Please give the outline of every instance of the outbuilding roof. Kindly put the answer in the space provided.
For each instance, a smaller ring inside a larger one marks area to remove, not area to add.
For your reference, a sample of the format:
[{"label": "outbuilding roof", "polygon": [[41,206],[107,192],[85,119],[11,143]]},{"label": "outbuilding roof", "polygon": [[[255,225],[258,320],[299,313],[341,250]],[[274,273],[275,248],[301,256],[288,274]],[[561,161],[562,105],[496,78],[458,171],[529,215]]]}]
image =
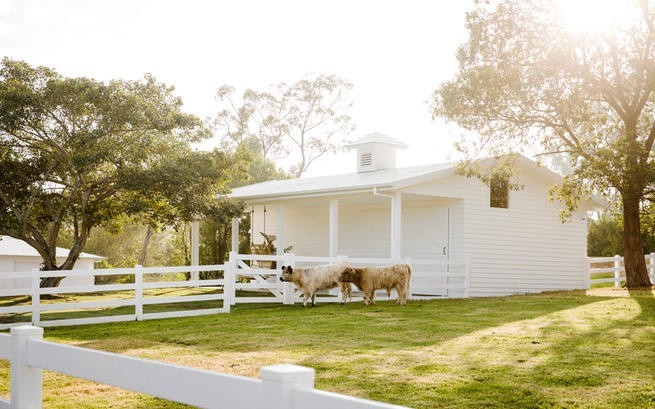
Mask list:
[{"label": "outbuilding roof", "polygon": [[246,200],[251,199],[305,195],[354,191],[376,187],[381,188],[398,188],[416,183],[425,178],[436,178],[442,175],[451,174],[454,169],[454,163],[441,163],[421,166],[379,170],[379,171],[346,174],[283,180],[276,180],[235,188],[230,195],[233,198]]},{"label": "outbuilding roof", "polygon": [[[39,253],[25,242],[8,236],[0,236],[0,256],[10,256],[33,257],[41,257]],[[104,257],[84,252],[80,254],[80,259],[95,259],[100,260],[106,258]],[[56,257],[58,258],[63,257],[64,258],[68,256],[69,250],[64,248],[56,247]]]},{"label": "outbuilding roof", "polygon": [[[307,196],[355,192],[374,188],[397,189],[449,176],[454,174],[457,162],[440,163],[410,167],[384,169],[376,171],[335,175],[305,178],[269,181],[235,188],[229,196],[233,198],[252,201],[263,199],[279,199],[300,196]],[[559,175],[545,168],[539,166],[531,160],[519,155],[516,159],[521,166],[529,168],[551,181],[556,182],[560,179]]]}]

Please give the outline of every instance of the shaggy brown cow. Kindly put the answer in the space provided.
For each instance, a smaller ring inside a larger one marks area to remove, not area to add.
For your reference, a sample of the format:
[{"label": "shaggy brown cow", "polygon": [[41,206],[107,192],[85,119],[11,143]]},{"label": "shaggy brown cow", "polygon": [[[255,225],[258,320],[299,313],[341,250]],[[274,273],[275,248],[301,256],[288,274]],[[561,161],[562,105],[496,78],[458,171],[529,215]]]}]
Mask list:
[{"label": "shaggy brown cow", "polygon": [[345,282],[351,282],[357,286],[363,293],[365,305],[375,304],[374,297],[376,289],[386,289],[388,294],[390,294],[391,289],[396,289],[399,297],[396,303],[402,305],[406,303],[407,297],[409,290],[409,283],[411,275],[411,269],[409,265],[405,264],[399,264],[382,267],[369,267],[353,268],[348,270],[344,270],[340,277],[340,281]]},{"label": "shaggy brown cow", "polygon": [[308,298],[311,298],[312,306],[316,306],[315,299],[316,291],[334,288],[340,285],[342,293],[342,304],[345,304],[348,298],[352,296],[351,284],[340,282],[339,278],[343,272],[353,269],[347,263],[338,263],[336,264],[320,265],[303,268],[294,268],[290,266],[282,266],[282,273],[280,280],[286,282],[293,282],[303,293],[303,307],[305,307]]}]

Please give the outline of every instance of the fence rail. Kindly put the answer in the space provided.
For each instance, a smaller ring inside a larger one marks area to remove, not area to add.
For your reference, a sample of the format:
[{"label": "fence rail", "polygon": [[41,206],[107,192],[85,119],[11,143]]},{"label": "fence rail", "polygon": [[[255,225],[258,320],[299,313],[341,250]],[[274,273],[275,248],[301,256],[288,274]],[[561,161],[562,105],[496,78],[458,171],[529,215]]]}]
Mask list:
[{"label": "fence rail", "polygon": [[292,365],[278,365],[261,368],[260,379],[255,379],[203,370],[45,341],[42,328],[29,326],[11,328],[11,335],[0,334],[0,358],[11,361],[11,377],[10,382],[11,400],[0,399],[0,408],[42,408],[42,369],[49,370],[110,385],[172,401],[204,408],[266,409],[288,409],[303,408],[324,409],[337,407],[345,409],[382,409],[403,408],[398,406],[321,391],[314,390],[314,369]]},{"label": "fence rail", "polygon": [[[621,287],[622,283],[626,280],[625,271],[624,260],[622,256],[617,255],[613,257],[588,257],[588,269],[590,277],[590,285],[608,283],[613,283],[615,287]],[[655,283],[655,253],[645,254],[645,259],[651,283]]]},{"label": "fence rail", "polygon": [[[201,266],[129,268],[52,271],[13,272],[0,275],[0,279],[29,279],[29,287],[14,289],[0,289],[0,297],[12,297],[25,296],[30,298],[26,305],[0,306],[0,315],[30,314],[29,318],[25,316],[21,322],[8,322],[0,323],[0,328],[7,328],[28,323],[39,326],[53,326],[91,324],[212,314],[229,312],[231,303],[225,301],[225,281],[227,267],[223,265],[205,265]],[[126,275],[133,283],[117,284],[101,284],[62,286],[51,288],[40,288],[40,279],[48,277],[88,277],[92,280],[96,277]],[[180,305],[200,301],[214,302],[208,307],[200,309],[180,309],[176,311],[151,313],[144,312],[144,306],[163,304],[171,304]],[[215,292],[210,294],[175,296],[149,296],[145,291],[180,288],[196,287]],[[49,313],[74,314],[83,311],[106,311],[120,308],[132,310],[107,316],[47,319]],[[86,295],[102,293],[105,298],[101,300],[44,302],[44,296]],[[220,279],[194,279],[182,280],[174,276],[185,272],[192,277],[200,272],[213,272],[225,276]]]},{"label": "fence rail", "polygon": [[[0,298],[25,297],[18,305],[0,305],[0,319],[12,315],[21,322],[0,322],[0,329],[28,323],[39,326],[75,325],[190,316],[230,312],[231,305],[243,303],[275,303],[292,304],[302,301],[302,295],[293,284],[279,281],[280,265],[305,266],[338,262],[347,262],[355,266],[406,263],[412,265],[411,298],[452,297],[469,297],[469,272],[467,263],[456,263],[442,260],[366,258],[298,256],[293,254],[271,255],[250,255],[230,253],[229,263],[221,265],[103,269],[55,271],[41,271],[1,273],[0,280],[20,278],[25,283],[23,288],[0,289]],[[61,286],[53,288],[40,288],[40,279],[48,277],[90,277],[126,275],[131,282],[125,283]],[[151,295],[154,290],[176,289],[197,287],[203,294],[177,296]],[[192,303],[201,303],[203,307],[197,309],[166,307],[175,310],[162,312],[146,312],[143,307],[166,304],[177,305]],[[54,296],[87,295],[94,293],[102,294],[102,300],[72,300],[60,299],[55,301],[43,299]],[[318,302],[341,302],[340,290],[334,289],[319,294],[316,298]],[[199,272],[209,272],[222,278],[199,279]],[[74,317],[85,311],[94,311],[93,317]],[[376,298],[383,300],[389,298],[383,290]],[[356,293],[351,301],[360,301],[361,297]],[[112,309],[112,314],[100,316]],[[180,278],[182,272],[190,277]]]}]

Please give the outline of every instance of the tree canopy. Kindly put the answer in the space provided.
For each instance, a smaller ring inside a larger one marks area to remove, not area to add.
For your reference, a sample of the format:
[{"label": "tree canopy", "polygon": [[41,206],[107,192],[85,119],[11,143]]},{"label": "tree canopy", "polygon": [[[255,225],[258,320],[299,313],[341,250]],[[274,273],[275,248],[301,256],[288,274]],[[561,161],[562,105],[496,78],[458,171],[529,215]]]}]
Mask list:
[{"label": "tree canopy", "polygon": [[247,145],[259,152],[265,161],[273,161],[288,157],[292,158],[289,171],[297,177],[301,176],[315,160],[330,152],[334,152],[338,146],[337,140],[348,135],[353,129],[349,112],[352,104],[348,97],[348,92],[352,87],[351,83],[334,75],[319,75],[315,77],[308,77],[291,84],[279,83],[264,91],[247,88],[239,98],[234,87],[226,85],[220,87],[216,96],[221,106],[214,122],[219,134],[225,143],[233,147]]},{"label": "tree canopy", "polygon": [[655,167],[652,150],[655,139],[655,10],[651,2],[640,0],[599,4],[598,7],[629,7],[629,13],[618,24],[594,33],[574,31],[564,25],[556,2],[548,0],[503,0],[499,1],[476,1],[475,9],[467,15],[468,41],[458,50],[459,70],[454,79],[435,90],[435,113],[479,133],[480,139],[464,147],[471,155],[500,155],[509,151],[533,150],[543,154],[564,154],[569,158],[571,172],[555,190],[555,195],[573,211],[581,199],[592,192],[617,191],[622,203],[627,287],[650,286],[643,255],[639,213],[643,203],[655,199]]},{"label": "tree canopy", "polygon": [[[197,117],[181,112],[182,100],[173,94],[174,88],[164,85],[148,74],[140,81],[117,80],[102,82],[93,79],[64,77],[48,67],[32,67],[28,63],[4,58],[0,67],[0,173],[4,176],[0,182],[0,233],[23,240],[36,249],[43,258],[45,269],[70,269],[79,256],[93,226],[110,225],[121,215],[141,214],[153,221],[167,223],[175,219],[188,219],[204,210],[209,200],[225,185],[232,156],[219,151],[209,152],[192,151],[190,144],[208,137],[210,133]],[[55,256],[58,233],[65,227],[72,231],[72,245],[67,260],[58,266]]]}]

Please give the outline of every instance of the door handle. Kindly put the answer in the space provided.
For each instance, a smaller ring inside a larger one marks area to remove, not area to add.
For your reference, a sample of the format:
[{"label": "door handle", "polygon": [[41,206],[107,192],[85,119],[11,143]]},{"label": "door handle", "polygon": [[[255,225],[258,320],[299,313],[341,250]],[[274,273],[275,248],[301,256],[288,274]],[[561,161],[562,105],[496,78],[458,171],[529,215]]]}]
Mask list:
[{"label": "door handle", "polygon": [[444,246],[442,251],[442,255],[445,255],[443,256],[447,255],[446,250],[447,250],[447,246]]}]

